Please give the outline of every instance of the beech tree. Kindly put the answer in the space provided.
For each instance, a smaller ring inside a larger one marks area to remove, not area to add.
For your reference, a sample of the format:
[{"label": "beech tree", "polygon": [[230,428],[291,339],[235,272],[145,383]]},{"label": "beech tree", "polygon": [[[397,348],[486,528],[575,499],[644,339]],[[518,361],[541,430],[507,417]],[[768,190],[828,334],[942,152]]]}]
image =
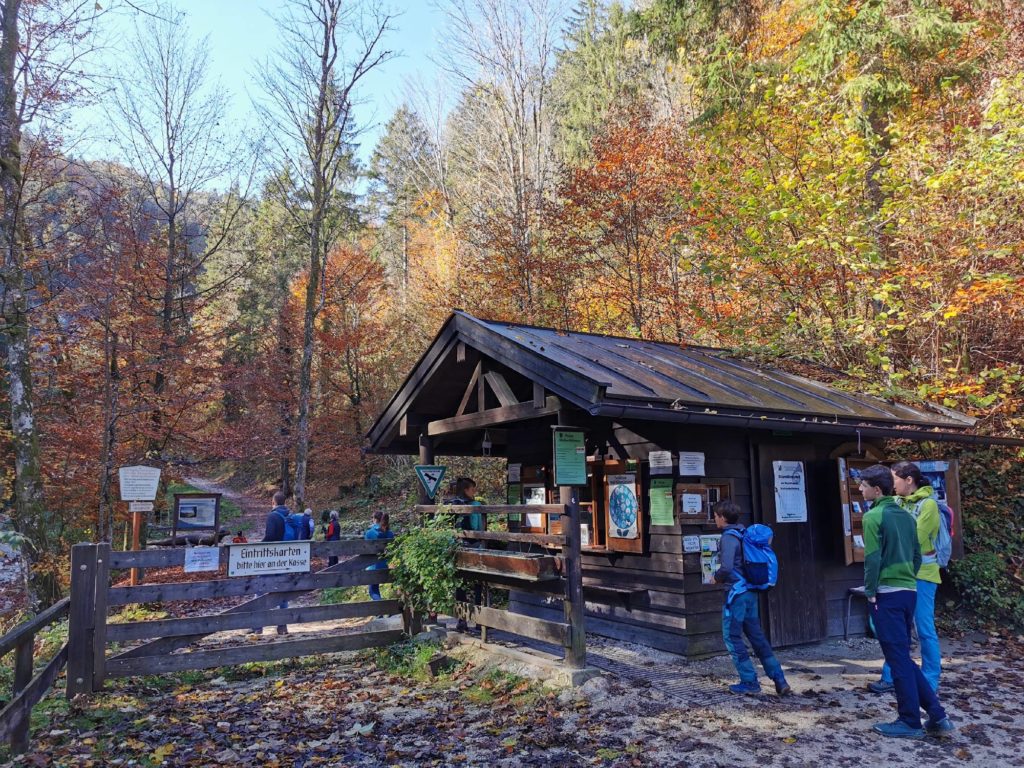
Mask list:
[{"label": "beech tree", "polygon": [[357,128],[353,113],[358,86],[366,75],[393,55],[382,43],[393,19],[376,1],[350,4],[341,0],[289,0],[286,10],[278,19],[282,43],[275,59],[265,65],[259,77],[265,95],[256,107],[264,120],[269,151],[285,173],[273,177],[283,181],[278,190],[294,225],[304,236],[308,275],[305,291],[301,358],[298,380],[294,495],[297,507],[305,504],[306,478],[314,404],[312,392],[316,318],[324,306],[324,274],[327,258],[352,222],[344,216],[345,190],[351,179],[351,142]]}]

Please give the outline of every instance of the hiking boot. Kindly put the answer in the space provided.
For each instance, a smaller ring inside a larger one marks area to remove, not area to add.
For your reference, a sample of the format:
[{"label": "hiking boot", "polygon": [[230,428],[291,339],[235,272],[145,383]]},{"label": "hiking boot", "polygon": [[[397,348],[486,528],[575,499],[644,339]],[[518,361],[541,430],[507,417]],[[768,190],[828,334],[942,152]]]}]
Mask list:
[{"label": "hiking boot", "polygon": [[927,735],[942,738],[950,737],[956,731],[955,727],[949,718],[946,717],[938,721],[928,720],[925,725],[924,729]]},{"label": "hiking boot", "polygon": [[894,683],[880,680],[874,682],[868,683],[867,688],[870,692],[877,694],[891,693],[895,690]]},{"label": "hiking boot", "polygon": [[761,686],[757,681],[749,682],[742,682],[728,686],[731,693],[737,694],[750,695],[759,694],[761,691]]},{"label": "hiking boot", "polygon": [[918,740],[924,738],[924,730],[921,728],[913,728],[898,720],[891,723],[880,723],[872,726],[872,730],[884,736],[896,738],[904,738]]},{"label": "hiking boot", "polygon": [[790,685],[784,680],[774,682],[776,692],[779,697],[784,697],[793,695],[793,691]]}]

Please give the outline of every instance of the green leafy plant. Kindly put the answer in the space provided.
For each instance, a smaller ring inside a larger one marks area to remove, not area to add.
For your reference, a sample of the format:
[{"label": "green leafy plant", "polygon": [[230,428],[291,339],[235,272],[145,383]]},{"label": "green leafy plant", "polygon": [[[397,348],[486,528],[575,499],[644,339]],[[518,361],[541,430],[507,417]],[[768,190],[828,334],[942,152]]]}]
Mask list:
[{"label": "green leafy plant", "polygon": [[431,611],[450,612],[454,607],[455,590],[463,584],[456,571],[456,553],[458,549],[453,516],[444,514],[443,506],[439,514],[424,521],[422,525],[411,529],[397,536],[387,549],[386,554],[400,598],[407,607],[419,612]]},{"label": "green leafy plant", "polygon": [[1002,622],[1009,622],[1019,627],[1024,626],[1024,592],[1010,577],[1006,562],[1000,555],[993,552],[975,552],[952,564],[952,573],[954,581],[965,601],[978,616],[984,619]]}]

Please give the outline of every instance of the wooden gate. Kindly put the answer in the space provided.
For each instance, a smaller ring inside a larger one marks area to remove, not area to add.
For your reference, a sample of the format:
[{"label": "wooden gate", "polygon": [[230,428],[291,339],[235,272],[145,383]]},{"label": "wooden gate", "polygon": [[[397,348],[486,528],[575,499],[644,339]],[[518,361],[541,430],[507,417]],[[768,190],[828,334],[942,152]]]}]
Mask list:
[{"label": "wooden gate", "polygon": [[[133,568],[184,566],[185,548],[116,552],[107,544],[77,544],[72,549],[71,609],[69,623],[67,696],[101,690],[106,678],[157,674],[384,646],[418,630],[416,617],[405,616],[404,629],[359,631],[350,633],[320,633],[313,637],[180,652],[194,642],[215,632],[402,613],[400,602],[391,600],[280,608],[282,602],[316,590],[391,582],[388,569],[365,570],[378,560],[388,542],[358,539],[327,542],[310,542],[311,558],[341,557],[341,562],[314,572],[223,578],[189,582],[110,586],[111,574]],[[132,604],[204,600],[246,596],[251,598],[222,612],[187,617],[119,624],[108,622],[109,609]],[[144,644],[108,656],[108,645],[129,643],[146,639]],[[218,560],[222,566],[228,561],[228,547],[221,547]]]}]

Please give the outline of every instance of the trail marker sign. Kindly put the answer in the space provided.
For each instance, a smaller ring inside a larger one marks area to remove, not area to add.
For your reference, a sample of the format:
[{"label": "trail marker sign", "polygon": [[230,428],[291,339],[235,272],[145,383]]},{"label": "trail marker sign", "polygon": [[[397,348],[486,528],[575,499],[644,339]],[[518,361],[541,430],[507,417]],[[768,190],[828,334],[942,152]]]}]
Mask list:
[{"label": "trail marker sign", "polygon": [[416,465],[415,470],[419,480],[424,488],[428,497],[432,499],[435,497],[445,475],[447,468],[446,466],[430,465]]}]

